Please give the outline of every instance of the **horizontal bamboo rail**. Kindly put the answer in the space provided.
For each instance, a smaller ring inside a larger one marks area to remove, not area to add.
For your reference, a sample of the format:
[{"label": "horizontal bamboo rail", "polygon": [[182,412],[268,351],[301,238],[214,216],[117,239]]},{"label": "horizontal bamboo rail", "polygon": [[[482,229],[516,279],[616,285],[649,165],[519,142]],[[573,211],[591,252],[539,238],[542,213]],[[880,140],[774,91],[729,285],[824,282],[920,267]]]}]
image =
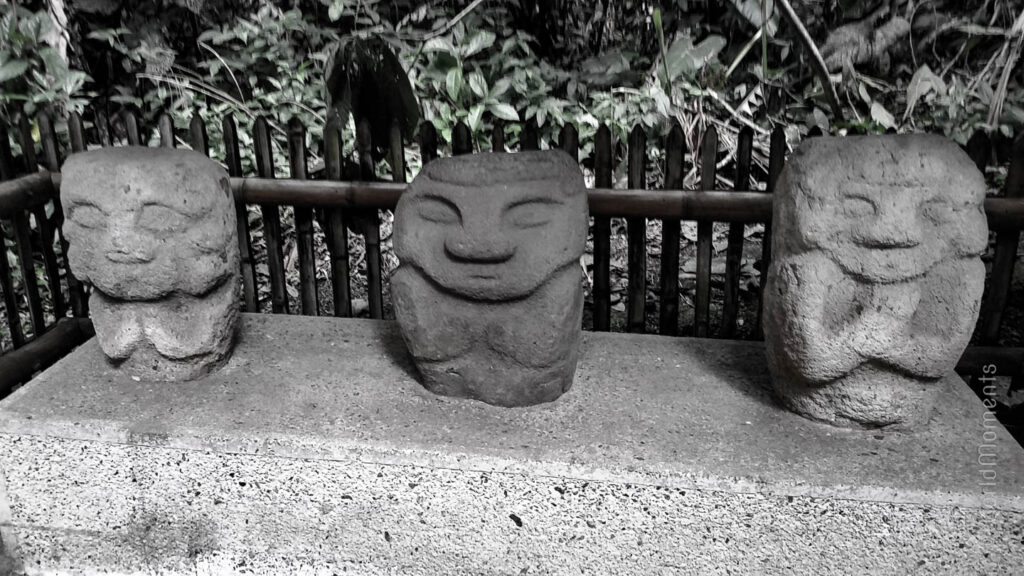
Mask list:
[{"label": "horizontal bamboo rail", "polygon": [[47,331],[22,347],[0,356],[0,397],[5,396],[16,386],[29,380],[37,372],[45,369],[58,361],[75,348],[89,339],[95,334],[91,320],[84,318],[63,318]]},{"label": "horizontal bamboo rail", "polygon": [[[591,216],[669,218],[723,222],[766,222],[771,220],[772,195],[758,191],[638,190],[597,188],[587,190]],[[246,204],[274,204],[321,208],[393,209],[409,184],[389,182],[341,182],[318,180],[295,180],[252,178],[231,178],[231,185],[236,201]],[[0,184],[0,217],[7,217],[10,213],[47,202],[60,187],[61,175],[56,173],[41,172]],[[985,198],[984,205],[990,228],[994,230],[1024,229],[1024,198]]]}]

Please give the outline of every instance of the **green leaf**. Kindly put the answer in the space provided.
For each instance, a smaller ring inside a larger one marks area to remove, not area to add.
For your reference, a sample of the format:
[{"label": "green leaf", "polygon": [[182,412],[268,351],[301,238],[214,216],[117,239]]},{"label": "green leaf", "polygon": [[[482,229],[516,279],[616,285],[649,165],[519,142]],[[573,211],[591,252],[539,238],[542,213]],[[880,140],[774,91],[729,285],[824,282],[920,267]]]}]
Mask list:
[{"label": "green leaf", "polygon": [[509,89],[511,85],[511,81],[506,78],[500,78],[494,85],[489,95],[490,97],[495,98],[499,97],[505,93]]},{"label": "green leaf", "polygon": [[492,46],[497,36],[492,32],[485,30],[481,30],[474,34],[465,48],[464,57],[470,57]]},{"label": "green leaf", "polygon": [[[762,13],[761,4],[762,0],[731,0],[732,4],[740,13],[754,28],[762,28]],[[767,3],[765,10],[767,17],[767,29],[769,36],[774,36],[776,32],[777,23],[773,17],[775,5],[773,0],[765,0]]]},{"label": "green leaf", "polygon": [[328,16],[331,22],[334,22],[340,19],[343,13],[344,9],[344,2],[339,0],[335,0],[330,4],[328,11]]},{"label": "green leaf", "polygon": [[896,127],[896,122],[894,117],[882,104],[875,100],[871,107],[871,116],[873,120],[887,129],[894,128]]},{"label": "green leaf", "polygon": [[487,107],[488,111],[496,117],[503,120],[516,122],[519,121],[519,116],[515,109],[511,105],[503,103],[496,103]]},{"label": "green leaf", "polygon": [[481,120],[484,109],[484,106],[479,104],[471,107],[468,117],[468,124],[471,130],[475,132],[480,128]]},{"label": "green leaf", "polygon": [[927,64],[920,67],[915,73],[908,86],[907,93],[907,107],[904,116],[904,120],[912,114],[915,107],[921,98],[934,90],[939,94],[944,94],[947,90],[945,82],[933,72]]},{"label": "green leaf", "polygon": [[453,102],[457,102],[463,85],[463,76],[460,68],[452,68],[446,76],[446,88],[448,95]]},{"label": "green leaf", "polygon": [[29,68],[29,62],[21,59],[17,59],[6,62],[2,65],[0,65],[0,82],[4,82],[21,76]]},{"label": "green leaf", "polygon": [[479,98],[485,98],[488,94],[488,88],[487,83],[483,76],[479,70],[474,70],[468,77],[468,83],[473,93]]},{"label": "green leaf", "polygon": [[666,58],[669,76],[673,81],[681,77],[691,78],[710,61],[716,58],[719,53],[725,48],[727,42],[724,37],[712,34],[696,45],[692,45],[692,39],[687,35],[682,35],[675,40],[667,51]]}]

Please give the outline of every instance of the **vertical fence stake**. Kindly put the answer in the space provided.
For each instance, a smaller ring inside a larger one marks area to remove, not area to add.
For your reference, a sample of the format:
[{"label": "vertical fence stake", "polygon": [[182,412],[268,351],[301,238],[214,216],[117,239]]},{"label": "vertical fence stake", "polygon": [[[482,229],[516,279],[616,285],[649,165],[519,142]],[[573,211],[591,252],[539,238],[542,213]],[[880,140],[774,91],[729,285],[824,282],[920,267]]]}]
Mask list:
[{"label": "vertical fence stake", "polygon": [[[679,219],[663,219],[661,264],[660,275],[660,301],[659,334],[674,336],[678,335],[679,315],[679,283],[681,223]],[[664,189],[669,190],[679,190],[683,188],[685,173],[686,140],[684,132],[678,122],[673,122],[672,128],[667,138],[665,146],[665,176]]]},{"label": "vertical fence stake", "polygon": [[73,153],[81,152],[86,150],[84,131],[81,116],[73,112],[68,116],[68,121],[69,141],[72,154]]},{"label": "vertical fence stake", "polygon": [[472,135],[470,129],[464,122],[460,121],[454,127],[452,133],[452,152],[454,156],[469,154],[473,153]]},{"label": "vertical fence stake", "polygon": [[[374,210],[362,211],[363,228],[364,232],[366,256],[368,301],[370,314],[373,319],[383,319],[383,297],[380,244],[380,221],[378,212]],[[371,129],[368,121],[363,119],[357,127],[356,143],[358,151],[361,179],[367,182],[377,180],[372,155]]]},{"label": "vertical fence stake", "polygon": [[[69,245],[63,234],[63,227],[65,219],[58,187],[54,195],[54,221],[59,245],[61,249],[63,265],[66,272],[73,317],[83,318],[88,316],[88,299],[83,285],[73,274],[68,263],[67,257]],[[49,115],[42,114],[40,118],[40,131],[44,144],[44,152],[51,172],[60,172],[60,162],[56,136]],[[68,119],[68,128],[71,153],[79,152],[85,149],[81,120],[77,114],[72,114]]]},{"label": "vertical fence stake", "polygon": [[498,153],[505,152],[505,145],[504,122],[500,119],[495,118],[493,122],[491,137],[492,151]]},{"label": "vertical fence stake", "polygon": [[[740,293],[739,285],[744,242],[745,224],[733,222],[729,226],[728,243],[727,247],[722,324],[720,331],[720,338],[733,338],[736,332]],[[737,168],[734,189],[738,191],[746,191],[749,187],[754,133],[750,127],[744,127],[739,134],[737,154]]]},{"label": "vertical fence stake", "polygon": [[[593,234],[593,259],[594,263],[593,280],[593,327],[595,331],[610,331],[611,304],[610,299],[610,252],[611,218],[604,216],[595,216]],[[610,130],[607,125],[601,124],[595,136],[594,156],[595,160],[595,187],[609,189],[612,185],[613,161]]]},{"label": "vertical fence stake", "polygon": [[[1021,230],[1004,230],[997,234],[995,251],[989,285],[989,294],[985,303],[982,324],[982,342],[987,345],[995,345],[998,341],[1004,314],[1012,285],[1012,278],[1017,258],[1017,250],[1021,235]],[[1024,131],[1013,142],[1011,161],[1005,189],[1007,198],[1024,198]]]},{"label": "vertical fence stake", "polygon": [[35,272],[34,260],[31,245],[31,234],[27,214],[23,212],[14,213],[12,218],[14,225],[17,252],[19,257],[23,283],[25,288],[33,331],[34,337],[38,337],[46,331],[45,317]]},{"label": "vertical fence stake", "polygon": [[425,166],[431,161],[438,158],[438,145],[436,129],[431,122],[426,121],[420,124],[419,131],[419,135],[421,158],[421,165]]},{"label": "vertical fence stake", "polygon": [[539,150],[539,130],[535,119],[530,119],[525,122],[520,133],[520,151]]},{"label": "vertical fence stake", "polygon": [[176,148],[175,134],[175,130],[172,118],[165,112],[160,115],[158,123],[160,138],[160,146],[166,148]]},{"label": "vertical fence stake", "polygon": [[[0,289],[2,289],[4,305],[13,344],[16,349],[25,344],[24,333],[18,310],[17,295],[15,291],[10,265],[5,244],[2,223],[0,223]],[[8,127],[5,122],[0,121],[0,180],[12,179],[14,175],[13,159],[11,152]]]},{"label": "vertical fence stake", "polygon": [[140,146],[145,145],[141,141],[139,128],[136,115],[133,112],[125,110],[122,115],[122,119],[125,125],[126,135],[129,146]]},{"label": "vertical fence stake", "polygon": [[[760,285],[756,323],[753,331],[758,339],[763,339],[763,313],[765,288],[768,276],[771,259],[772,225],[770,220],[765,223],[762,242],[762,252],[760,274]],[[786,148],[786,136],[783,126],[777,126],[772,133],[770,141],[769,164],[767,188],[766,192],[773,195],[779,177],[784,167]]]},{"label": "vertical fence stake", "polygon": [[[699,219],[698,224],[695,309],[694,317],[695,337],[705,338],[709,336],[710,313],[713,222]],[[714,126],[709,126],[704,136],[701,152],[701,191],[714,190],[716,179],[716,167],[718,144],[718,135]]]},{"label": "vertical fence stake", "polygon": [[[244,310],[248,312],[258,312],[257,282],[252,252],[252,243],[249,229],[248,212],[246,204],[236,202],[235,206],[237,231],[240,255],[240,263],[243,288]],[[222,128],[227,170],[230,177],[243,177],[236,125],[233,116],[229,113],[224,116],[222,123]],[[202,132],[205,134],[205,124]]]},{"label": "vertical fence stake", "polygon": [[[627,331],[641,333],[645,331],[647,253],[646,243],[647,231],[647,222],[645,218],[632,217],[627,219],[628,261],[627,326]],[[646,135],[641,126],[636,125],[629,136],[628,157],[628,184],[631,189],[642,189],[646,187]]]},{"label": "vertical fence stake", "polygon": [[559,147],[566,152],[572,157],[574,163],[579,164],[579,140],[578,133],[574,125],[567,123],[560,129],[559,140]]},{"label": "vertical fence stake", "polygon": [[[301,309],[303,315],[314,316],[319,315],[319,306],[317,290],[313,216],[312,207],[293,206],[299,264]],[[298,117],[293,117],[288,124],[289,161],[290,175],[293,180],[307,180],[305,129]]]},{"label": "vertical fence stake", "polygon": [[[328,246],[331,259],[332,291],[335,317],[352,317],[348,240],[348,233],[343,211],[337,208],[331,208],[326,211],[327,220]],[[325,148],[325,163],[328,180],[338,181],[343,180],[343,163],[342,123],[338,114],[332,114],[324,130]]]},{"label": "vertical fence stake", "polygon": [[[280,213],[277,205],[263,203],[260,207],[262,215],[268,265],[271,287],[271,300],[273,313],[289,314],[289,309],[284,268]],[[264,117],[260,116],[256,120],[254,126],[254,140],[256,151],[257,172],[261,178],[274,178],[274,166],[272,146],[268,123]]]},{"label": "vertical fence stake", "polygon": [[209,158],[209,145],[206,127],[200,115],[198,110],[195,110],[189,124],[189,133],[190,145],[193,150],[198,152]]},{"label": "vertical fence stake", "polygon": [[[61,274],[60,265],[54,250],[55,234],[54,225],[59,226],[63,216],[58,198],[52,201],[53,213],[53,222],[47,217],[45,204],[38,206],[31,211],[35,221],[39,234],[43,263],[47,279],[47,285],[53,304],[55,319],[66,316],[66,307],[60,278]],[[21,146],[27,172],[30,174],[38,171],[38,158],[36,154],[31,125],[24,114],[19,121],[19,141]],[[43,122],[40,122],[40,139],[44,141]],[[52,138],[52,127],[47,118],[45,122]],[[53,149],[53,164],[57,164],[55,148]],[[28,248],[31,255],[31,244]]]}]

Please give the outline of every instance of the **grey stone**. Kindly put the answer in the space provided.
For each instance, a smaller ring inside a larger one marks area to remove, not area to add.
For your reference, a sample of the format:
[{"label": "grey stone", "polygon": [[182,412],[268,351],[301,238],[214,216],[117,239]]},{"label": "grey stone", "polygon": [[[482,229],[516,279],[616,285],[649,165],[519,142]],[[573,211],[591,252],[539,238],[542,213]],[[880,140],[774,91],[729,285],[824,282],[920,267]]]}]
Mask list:
[{"label": "grey stone", "polygon": [[788,408],[808,417],[838,425],[915,427],[927,419],[937,393],[936,383],[953,368],[970,339],[979,309],[986,270],[979,257],[986,248],[988,235],[983,203],[986,182],[973,163],[955,144],[940,136],[912,135],[906,136],[815,138],[804,143],[789,160],[776,188],[773,224],[773,256],[765,292],[765,332],[775,391]]},{"label": "grey stone", "polygon": [[576,365],[581,327],[583,296],[579,261],[584,249],[588,227],[587,197],[581,172],[571,158],[560,150],[511,154],[481,154],[436,160],[424,168],[398,203],[395,216],[394,247],[401,264],[392,277],[392,296],[396,317],[426,388],[437,394],[478,399],[499,406],[524,406],[555,400],[571,386]]},{"label": "grey stone", "polygon": [[9,554],[30,574],[293,575],[583,574],[591,575],[746,574],[935,574],[978,575],[1017,574],[1024,559],[1024,452],[954,373],[940,381],[936,412],[925,428],[912,433],[832,428],[781,410],[772,402],[762,343],[584,332],[575,384],[558,402],[513,410],[433,395],[417,383],[396,325],[382,321],[243,314],[238,348],[221,370],[172,387],[133,379],[105,363],[92,340],[0,403],[0,534]]},{"label": "grey stone", "polygon": [[69,265],[77,277],[93,286],[90,305],[99,343],[105,355],[124,370],[140,378],[171,381],[193,379],[221,364],[230,353],[238,317],[239,260],[233,200],[226,171],[211,160],[193,151],[136,147],[104,149],[71,155],[62,168],[62,201],[68,212],[65,233],[69,243]]}]

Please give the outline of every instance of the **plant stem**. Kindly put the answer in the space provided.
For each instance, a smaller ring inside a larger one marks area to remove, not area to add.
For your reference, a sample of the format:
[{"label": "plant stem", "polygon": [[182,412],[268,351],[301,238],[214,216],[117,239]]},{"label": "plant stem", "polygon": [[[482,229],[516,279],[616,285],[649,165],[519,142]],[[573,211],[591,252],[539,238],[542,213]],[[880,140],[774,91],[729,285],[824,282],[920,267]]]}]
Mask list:
[{"label": "plant stem", "polygon": [[811,60],[833,112],[834,120],[843,121],[842,109],[835,88],[831,82],[829,73],[821,54],[806,28],[802,23],[788,0],[776,0],[777,5],[781,7],[783,15],[787,18],[796,30],[801,41],[810,54]]}]

